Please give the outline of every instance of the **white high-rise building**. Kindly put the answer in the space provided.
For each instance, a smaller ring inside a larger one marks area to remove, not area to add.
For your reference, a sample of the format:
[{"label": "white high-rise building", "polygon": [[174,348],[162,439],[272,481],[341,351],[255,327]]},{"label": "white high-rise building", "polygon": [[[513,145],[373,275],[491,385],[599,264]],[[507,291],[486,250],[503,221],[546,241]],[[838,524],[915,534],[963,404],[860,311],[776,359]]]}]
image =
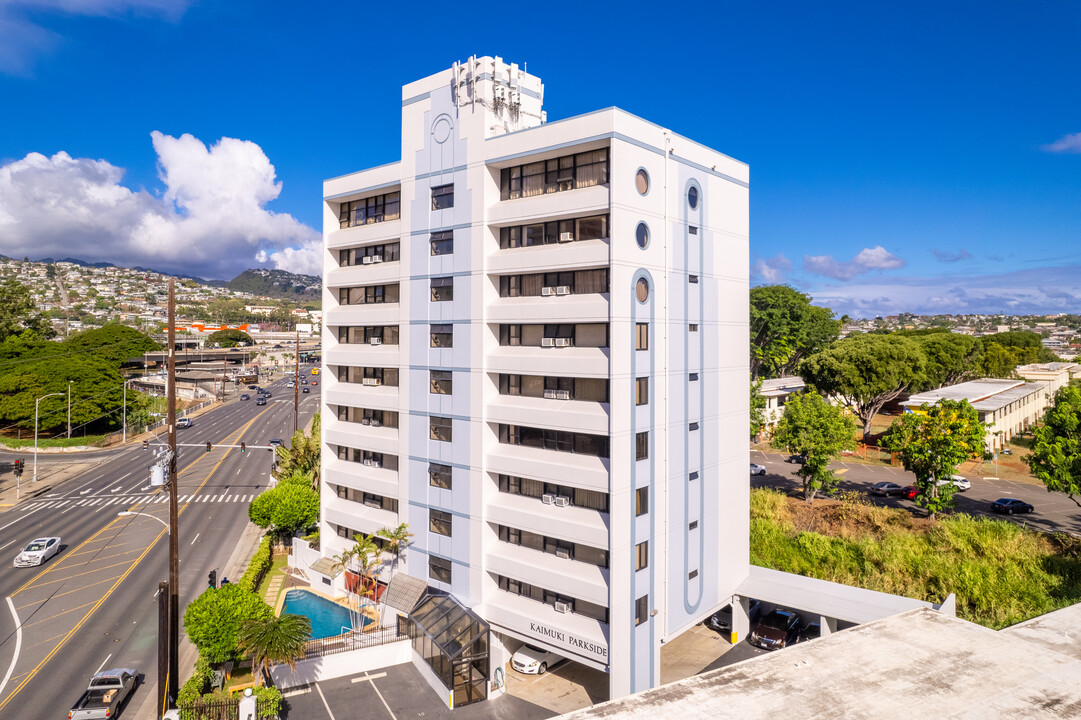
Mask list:
[{"label": "white high-rise building", "polygon": [[414,537],[398,568],[448,593],[491,626],[490,661],[473,671],[490,677],[524,641],[609,673],[611,698],[659,685],[661,645],[729,601],[748,568],[748,166],[615,107],[547,123],[541,80],[498,58],[475,58],[403,87],[401,160],[324,182],[324,284],[322,552],[331,557],[352,544],[352,536],[407,522]]}]

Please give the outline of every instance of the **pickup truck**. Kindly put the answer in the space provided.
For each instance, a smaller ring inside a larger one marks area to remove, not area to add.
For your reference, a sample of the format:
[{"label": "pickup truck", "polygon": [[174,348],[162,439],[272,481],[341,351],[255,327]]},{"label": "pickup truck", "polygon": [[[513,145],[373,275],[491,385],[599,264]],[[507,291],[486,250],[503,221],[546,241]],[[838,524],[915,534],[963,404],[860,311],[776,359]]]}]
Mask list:
[{"label": "pickup truck", "polygon": [[117,668],[94,674],[91,678],[87,689],[71,709],[68,715],[69,720],[110,720],[118,716],[121,707],[136,686],[138,679],[138,671],[128,668]]}]

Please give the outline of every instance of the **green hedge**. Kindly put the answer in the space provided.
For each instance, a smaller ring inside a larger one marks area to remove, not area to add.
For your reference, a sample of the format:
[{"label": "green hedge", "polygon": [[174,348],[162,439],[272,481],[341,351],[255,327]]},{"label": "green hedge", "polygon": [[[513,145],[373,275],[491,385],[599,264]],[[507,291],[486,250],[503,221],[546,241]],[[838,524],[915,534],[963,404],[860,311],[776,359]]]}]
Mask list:
[{"label": "green hedge", "polygon": [[252,558],[246,571],[237,584],[244,589],[253,593],[272,564],[271,547],[271,539],[269,535],[265,535],[262,539],[258,548]]}]

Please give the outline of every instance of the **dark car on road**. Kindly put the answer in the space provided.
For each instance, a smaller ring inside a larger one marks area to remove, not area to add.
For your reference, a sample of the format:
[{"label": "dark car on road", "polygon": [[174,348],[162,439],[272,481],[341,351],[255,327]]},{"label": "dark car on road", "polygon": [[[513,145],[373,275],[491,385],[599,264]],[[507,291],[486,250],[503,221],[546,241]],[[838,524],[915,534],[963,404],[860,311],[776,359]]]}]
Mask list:
[{"label": "dark car on road", "polygon": [[806,456],[803,454],[795,454],[787,456],[785,462],[789,463],[804,464],[806,461]]},{"label": "dark car on road", "polygon": [[[720,633],[727,634],[732,633],[732,605],[727,605],[706,620],[706,626]],[[756,600],[751,600],[749,604],[749,616],[751,627],[756,624],[760,615],[761,607],[760,601]]]},{"label": "dark car on road", "polygon": [[1018,499],[1010,498],[1001,498],[991,503],[991,510],[995,512],[1011,515],[1015,513],[1030,513],[1034,511],[1034,506]]},{"label": "dark car on road", "polygon": [[758,624],[751,633],[749,641],[752,645],[767,650],[781,649],[797,642],[801,630],[799,617],[796,613],[787,610],[775,609],[766,615]]},{"label": "dark car on road", "polygon": [[265,397],[258,397],[256,403],[259,406],[265,406],[267,403]]},{"label": "dark car on road", "polygon": [[905,488],[895,483],[883,481],[876,483],[870,487],[870,492],[874,494],[883,496],[902,495],[905,493]]},{"label": "dark car on road", "polygon": [[250,395],[246,393],[241,395],[239,399],[242,401],[245,401],[250,400]]},{"label": "dark car on road", "polygon": [[302,388],[302,393],[310,393],[310,388],[306,386]]}]

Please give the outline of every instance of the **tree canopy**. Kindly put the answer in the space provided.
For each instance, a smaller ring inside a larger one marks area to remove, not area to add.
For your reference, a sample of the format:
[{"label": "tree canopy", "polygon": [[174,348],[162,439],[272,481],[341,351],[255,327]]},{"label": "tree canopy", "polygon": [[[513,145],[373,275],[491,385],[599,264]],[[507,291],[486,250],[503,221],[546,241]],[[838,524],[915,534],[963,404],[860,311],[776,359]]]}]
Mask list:
[{"label": "tree canopy", "polygon": [[843,450],[855,447],[854,436],[857,429],[854,420],[839,407],[828,403],[816,392],[804,392],[790,397],[786,403],[784,413],[779,420],[771,441],[772,446],[779,449],[786,449],[805,456],[805,461],[796,474],[801,478],[805,497],[810,503],[817,492],[827,490],[837,484],[838,478],[828,467],[830,461],[836,458]]},{"label": "tree canopy", "polygon": [[811,297],[785,285],[772,285],[753,288],[750,292],[750,366],[753,379],[777,377],[790,374],[803,358],[827,347],[836,340],[840,332],[840,322],[835,319],[832,310],[811,305]]},{"label": "tree canopy", "polygon": [[50,324],[37,309],[36,303],[28,288],[17,280],[9,279],[0,284],[0,343],[12,336],[26,334],[31,339],[47,339],[55,335]]},{"label": "tree canopy", "polygon": [[750,437],[755,438],[764,426],[767,419],[764,412],[767,405],[767,400],[761,393],[762,381],[751,381],[750,388]]},{"label": "tree canopy", "polygon": [[886,335],[866,334],[840,340],[831,347],[804,360],[799,367],[799,373],[806,383],[825,396],[837,399],[852,410],[864,425],[863,436],[865,441],[869,438],[873,419],[885,404],[899,397],[922,378],[925,366],[925,356],[917,340],[892,334]]},{"label": "tree canopy", "polygon": [[287,535],[314,525],[319,519],[319,496],[311,487],[311,478],[309,474],[298,473],[291,476],[281,479],[276,486],[261,493],[249,503],[249,518],[258,526],[264,528],[273,527],[278,533]]},{"label": "tree canopy", "polygon": [[1035,477],[1045,484],[1049,491],[1064,493],[1081,508],[1081,483],[1081,389],[1074,385],[1061,388],[1056,394],[1053,403],[1046,413],[1043,424],[1035,429],[1032,453],[1025,459]]},{"label": "tree canopy", "polygon": [[973,336],[952,333],[945,331],[934,331],[915,337],[925,355],[926,361],[923,380],[919,384],[922,389],[932,389],[954,384],[975,377],[982,361],[983,345]]},{"label": "tree canopy", "polygon": [[236,347],[242,343],[250,346],[254,344],[252,337],[248,334],[242,331],[235,329],[226,329],[214,332],[207,336],[205,341],[207,345],[216,345],[222,348],[227,348]]},{"label": "tree canopy", "polygon": [[923,404],[918,411],[905,414],[894,423],[883,437],[883,443],[890,450],[898,453],[904,467],[916,477],[915,485],[917,489],[916,504],[927,509],[931,517],[951,506],[955,486],[949,482],[939,485],[938,481],[951,478],[960,464],[966,460],[982,456],[985,451],[986,426],[980,422],[978,412],[965,400],[942,400],[934,405]]},{"label": "tree canopy", "polygon": [[216,588],[209,588],[187,606],[184,615],[185,632],[201,654],[211,663],[218,664],[237,658],[240,626],[246,621],[266,621],[275,616],[274,612],[258,595],[235,584],[229,584]]},{"label": "tree canopy", "polygon": [[258,684],[262,685],[264,673],[275,663],[287,663],[291,669],[295,669],[296,661],[304,657],[306,644],[311,636],[311,621],[307,616],[285,613],[278,617],[271,617],[267,619],[250,619],[242,621],[239,626],[238,643],[240,651],[248,654],[252,660],[252,670]]}]

